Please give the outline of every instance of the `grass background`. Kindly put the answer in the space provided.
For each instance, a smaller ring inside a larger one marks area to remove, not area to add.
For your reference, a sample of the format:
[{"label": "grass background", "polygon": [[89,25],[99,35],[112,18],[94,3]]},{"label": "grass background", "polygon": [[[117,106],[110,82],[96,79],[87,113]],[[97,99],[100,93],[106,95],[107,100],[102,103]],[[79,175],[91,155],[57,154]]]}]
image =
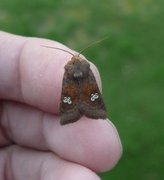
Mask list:
[{"label": "grass background", "polygon": [[103,180],[113,179],[118,180],[130,179],[137,180],[160,180],[164,179],[164,174],[163,170],[164,164],[164,134],[163,130],[164,124],[163,120],[164,114],[164,93],[164,81],[163,77],[164,73],[164,61],[163,63],[164,52],[163,48],[164,44],[164,0],[159,0],[155,1],[151,0],[77,0],[27,0],[0,0],[0,29],[9,32],[27,36],[35,36],[53,39],[61,42],[78,51],[92,42],[106,36],[110,37],[100,44],[89,49],[83,54],[95,64],[96,64],[101,74],[103,86],[103,94],[110,118],[117,128],[119,132],[123,145],[124,151],[123,157],[115,168],[111,171],[100,175]]}]

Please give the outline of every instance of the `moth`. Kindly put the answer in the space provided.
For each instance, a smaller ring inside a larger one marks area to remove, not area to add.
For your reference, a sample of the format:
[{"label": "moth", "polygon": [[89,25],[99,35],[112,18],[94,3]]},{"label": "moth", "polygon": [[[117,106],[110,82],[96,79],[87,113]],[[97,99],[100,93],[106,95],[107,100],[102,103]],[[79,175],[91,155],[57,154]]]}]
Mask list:
[{"label": "moth", "polygon": [[106,119],[107,117],[107,113],[103,99],[93,73],[90,67],[90,63],[79,55],[82,53],[75,55],[72,53],[63,49],[52,47],[53,48],[61,50],[66,52],[72,55],[72,57],[65,66],[64,68],[65,70],[63,78],[62,87],[60,106],[60,114],[61,118],[60,120],[60,124],[63,125],[75,122],[77,121],[84,115],[89,118],[96,119]]}]

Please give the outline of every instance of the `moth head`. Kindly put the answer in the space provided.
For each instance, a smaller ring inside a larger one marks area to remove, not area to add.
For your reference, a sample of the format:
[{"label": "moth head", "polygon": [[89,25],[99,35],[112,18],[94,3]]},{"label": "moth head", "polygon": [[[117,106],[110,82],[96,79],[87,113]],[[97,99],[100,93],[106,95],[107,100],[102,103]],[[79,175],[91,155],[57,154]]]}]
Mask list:
[{"label": "moth head", "polygon": [[87,77],[89,73],[90,64],[85,60],[79,56],[73,56],[71,60],[72,61],[70,61],[65,65],[65,69],[67,73],[67,74],[70,78],[79,79]]}]

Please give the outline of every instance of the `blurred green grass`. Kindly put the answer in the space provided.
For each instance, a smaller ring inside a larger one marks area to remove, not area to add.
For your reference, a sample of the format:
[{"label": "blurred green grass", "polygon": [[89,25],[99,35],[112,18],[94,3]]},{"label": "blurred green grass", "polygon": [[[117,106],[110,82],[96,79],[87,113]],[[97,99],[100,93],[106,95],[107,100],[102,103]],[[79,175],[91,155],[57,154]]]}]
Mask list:
[{"label": "blurred green grass", "polygon": [[164,53],[163,47],[164,43],[164,0],[155,1],[151,0],[92,0],[88,1],[84,0],[57,1],[49,0],[13,0],[0,0],[0,29],[6,31],[27,36],[35,36],[53,39],[61,42],[78,51],[90,43],[103,37],[108,36],[109,38],[100,44],[89,49],[84,53],[86,57],[96,64],[101,74],[103,86],[103,94],[109,113],[109,117],[116,126],[119,132],[123,145],[124,151],[123,156],[118,165],[111,171],[106,173],[100,174],[103,180],[116,179],[151,180],[159,180],[164,179],[163,167],[164,163],[164,133],[163,129],[164,125],[163,119],[164,115],[163,109],[164,95],[163,97],[164,87],[164,82],[163,78],[164,70],[164,65],[163,61]]}]

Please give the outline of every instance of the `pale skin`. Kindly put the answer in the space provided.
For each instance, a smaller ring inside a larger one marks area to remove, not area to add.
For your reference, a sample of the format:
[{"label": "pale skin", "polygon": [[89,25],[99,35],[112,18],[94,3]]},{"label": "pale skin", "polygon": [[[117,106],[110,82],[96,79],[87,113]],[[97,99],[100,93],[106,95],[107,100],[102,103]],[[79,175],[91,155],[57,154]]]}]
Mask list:
[{"label": "pale skin", "polygon": [[[0,180],[51,180],[55,179],[62,180],[101,180],[95,173],[107,171],[114,167],[120,158],[122,153],[122,148],[118,134],[116,129],[110,121],[104,120],[94,120],[83,117],[77,122],[67,125],[61,126],[59,122],[60,118],[59,113],[59,107],[61,94],[63,73],[64,73],[64,65],[71,59],[71,55],[65,52],[55,49],[50,49],[40,46],[43,45],[52,46],[60,48],[64,48],[72,53],[76,52],[57,42],[38,38],[28,38],[14,35],[3,32],[0,32],[0,96],[1,100],[0,107],[1,116],[0,121]],[[96,67],[92,63],[91,68],[95,76],[101,89],[101,81]]]}]

